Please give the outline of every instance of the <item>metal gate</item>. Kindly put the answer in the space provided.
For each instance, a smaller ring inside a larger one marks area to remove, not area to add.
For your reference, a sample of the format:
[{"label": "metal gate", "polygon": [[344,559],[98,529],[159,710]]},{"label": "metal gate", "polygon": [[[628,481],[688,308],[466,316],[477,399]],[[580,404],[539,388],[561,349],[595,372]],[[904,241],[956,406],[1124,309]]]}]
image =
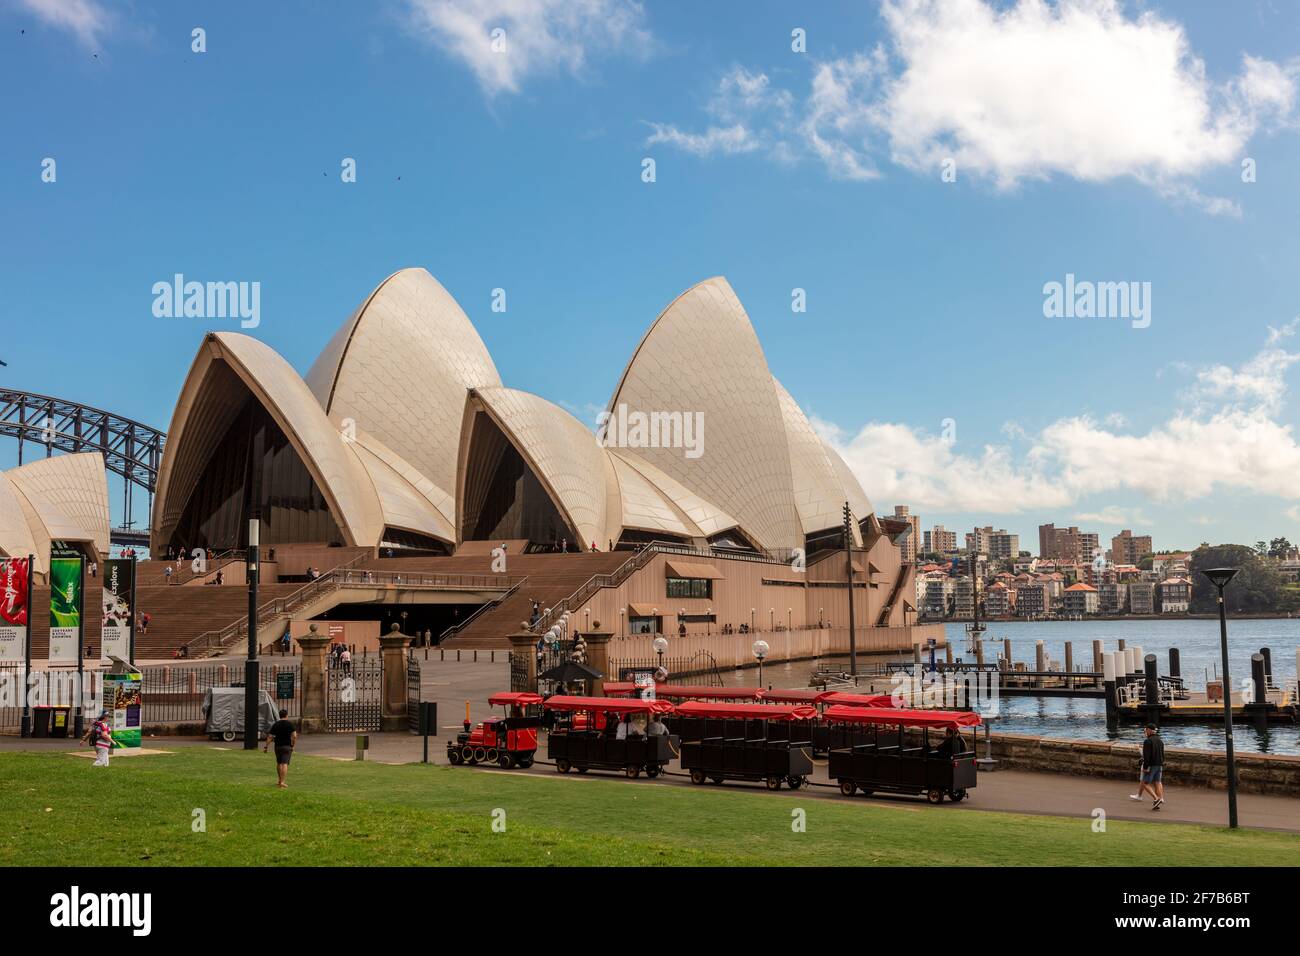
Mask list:
[{"label": "metal gate", "polygon": [[327,672],[326,727],[329,732],[352,733],[378,732],[381,725],[383,685],[383,668],[381,658],[359,658],[345,664],[330,660]]},{"label": "metal gate", "polygon": [[529,686],[527,660],[520,654],[512,652],[509,655],[510,677],[510,689],[517,692],[537,690],[535,686]]},{"label": "metal gate", "polygon": [[[420,662],[412,655],[407,660],[408,673],[407,706],[408,728],[411,733],[418,734],[420,730],[421,678]],[[431,730],[436,736],[436,728]]]}]

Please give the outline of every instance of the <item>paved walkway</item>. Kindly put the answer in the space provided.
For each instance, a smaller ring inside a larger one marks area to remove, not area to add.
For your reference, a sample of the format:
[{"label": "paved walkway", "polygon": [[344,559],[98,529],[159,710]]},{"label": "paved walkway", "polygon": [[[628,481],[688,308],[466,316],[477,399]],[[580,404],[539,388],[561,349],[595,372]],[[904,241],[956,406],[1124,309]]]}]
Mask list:
[{"label": "paved walkway", "polygon": [[[984,810],[1091,818],[1098,807],[1105,811],[1107,818],[1226,825],[1226,795],[1223,791],[1192,788],[1169,788],[1164,809],[1151,812],[1149,801],[1138,803],[1127,798],[1135,788],[1132,783],[1092,777],[1008,770],[980,773],[979,784],[966,802],[934,808],[920,798],[884,795],[844,797],[826,776],[826,760],[817,760],[813,778],[814,787],[798,792],[798,797],[859,802],[879,801],[927,812]],[[477,722],[492,712],[485,702],[490,693],[508,688],[508,665],[500,661],[492,663],[422,661],[422,692],[424,699],[438,701],[438,734],[428,742],[431,761],[446,765],[446,742],[462,729],[465,700],[470,702],[470,720]],[[1252,794],[1239,795],[1239,818],[1242,825],[1300,833],[1300,799]],[[389,763],[407,763],[421,760],[423,739],[408,733],[371,734],[367,760]],[[692,786],[674,764],[668,776],[655,783],[612,775],[558,775],[552,766],[540,762],[528,771],[465,767],[467,773],[518,773],[545,774],[576,783],[599,776],[631,787],[665,785]],[[355,757],[355,736],[322,734],[300,737],[299,753],[349,760]],[[65,740],[23,741],[13,737],[0,737],[0,752],[21,749],[51,751],[85,750]],[[145,746],[164,750],[190,746],[240,746],[236,744],[215,745],[203,738],[150,738]],[[766,792],[761,785],[730,781],[723,786]]]}]

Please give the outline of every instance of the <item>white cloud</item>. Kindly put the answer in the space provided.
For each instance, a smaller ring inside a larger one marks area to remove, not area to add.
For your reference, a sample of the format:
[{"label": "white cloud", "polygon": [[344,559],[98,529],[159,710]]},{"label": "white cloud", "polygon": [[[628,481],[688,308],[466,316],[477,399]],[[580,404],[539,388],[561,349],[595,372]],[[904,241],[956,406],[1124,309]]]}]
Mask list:
[{"label": "white cloud", "polygon": [[717,153],[728,154],[751,152],[759,148],[760,144],[744,126],[738,124],[730,127],[709,127],[704,133],[689,133],[681,131],[674,127],[661,124],[650,124],[655,130],[646,141],[647,145],[665,143],[702,157]]},{"label": "white cloud", "polygon": [[[873,495],[909,501],[919,508],[950,512],[1012,513],[1069,505],[1089,495],[1131,492],[1159,502],[1195,500],[1220,489],[1266,495],[1290,501],[1300,500],[1300,447],[1291,426],[1275,420],[1286,394],[1285,374],[1300,357],[1269,345],[1237,367],[1217,365],[1196,372],[1193,408],[1174,412],[1167,421],[1140,433],[1122,433],[1122,420],[1077,416],[1059,419],[1032,436],[1018,430],[1013,436],[1028,440],[1029,448],[1019,456],[1008,447],[988,445],[966,455],[958,446],[900,424],[870,423],[853,436],[825,423],[815,423]],[[1145,523],[1128,511],[1128,519],[1109,523]],[[1279,330],[1270,330],[1269,342],[1275,342]],[[1097,514],[1079,517],[1101,521]]]},{"label": "white cloud", "polygon": [[73,32],[82,44],[89,48],[99,47],[99,38],[111,28],[111,17],[103,5],[97,0],[18,0],[19,4],[48,25]]},{"label": "white cloud", "polygon": [[1128,509],[1115,506],[1106,506],[1101,511],[1077,513],[1073,517],[1075,521],[1120,528],[1153,524],[1139,509]]},{"label": "white cloud", "polygon": [[1193,204],[1213,214],[1240,214],[1234,201],[1204,194],[1192,180],[1208,170],[1238,163],[1255,132],[1294,123],[1300,63],[1280,64],[1246,55],[1236,75],[1216,81],[1192,49],[1182,24],[1149,11],[1129,14],[1120,0],[1022,0],[1002,6],[979,0],[886,0],[881,11],[889,42],[870,51],[813,63],[807,95],[801,100],[763,80],[763,101],[785,93],[786,114],[774,116],[736,110],[730,119],[779,158],[817,158],[833,177],[857,180],[876,178],[881,155],[922,174],[936,174],[947,160],[955,161],[958,174],[988,179],[1001,189],[1058,175],[1092,183],[1132,177],[1174,201]]},{"label": "white cloud", "polygon": [[[563,71],[582,74],[590,57],[619,52],[645,53],[651,45],[641,5],[633,0],[407,0],[411,24],[419,33],[470,68],[487,94],[518,93],[524,80],[531,75]],[[497,29],[504,30],[504,49],[494,50],[492,32]]]}]

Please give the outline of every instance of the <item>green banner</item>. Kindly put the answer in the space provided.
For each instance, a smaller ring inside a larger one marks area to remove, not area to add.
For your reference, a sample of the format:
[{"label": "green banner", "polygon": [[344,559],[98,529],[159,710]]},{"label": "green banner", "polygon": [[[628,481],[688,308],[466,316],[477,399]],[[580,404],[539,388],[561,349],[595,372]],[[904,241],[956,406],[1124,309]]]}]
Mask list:
[{"label": "green banner", "polygon": [[51,590],[50,611],[49,662],[54,663],[75,663],[78,658],[78,648],[82,635],[83,575],[81,558],[59,558],[51,557],[49,577]]}]

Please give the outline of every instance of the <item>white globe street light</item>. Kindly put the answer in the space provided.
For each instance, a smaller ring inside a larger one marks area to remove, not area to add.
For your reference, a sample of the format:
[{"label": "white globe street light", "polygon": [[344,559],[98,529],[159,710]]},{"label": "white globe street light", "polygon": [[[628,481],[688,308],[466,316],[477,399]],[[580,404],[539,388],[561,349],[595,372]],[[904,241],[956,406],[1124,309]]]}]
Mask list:
[{"label": "white globe street light", "polygon": [[752,650],[753,656],[758,660],[759,674],[759,683],[760,689],[763,685],[763,678],[762,673],[763,663],[770,650],[769,644],[763,640],[755,640],[752,645]]}]

